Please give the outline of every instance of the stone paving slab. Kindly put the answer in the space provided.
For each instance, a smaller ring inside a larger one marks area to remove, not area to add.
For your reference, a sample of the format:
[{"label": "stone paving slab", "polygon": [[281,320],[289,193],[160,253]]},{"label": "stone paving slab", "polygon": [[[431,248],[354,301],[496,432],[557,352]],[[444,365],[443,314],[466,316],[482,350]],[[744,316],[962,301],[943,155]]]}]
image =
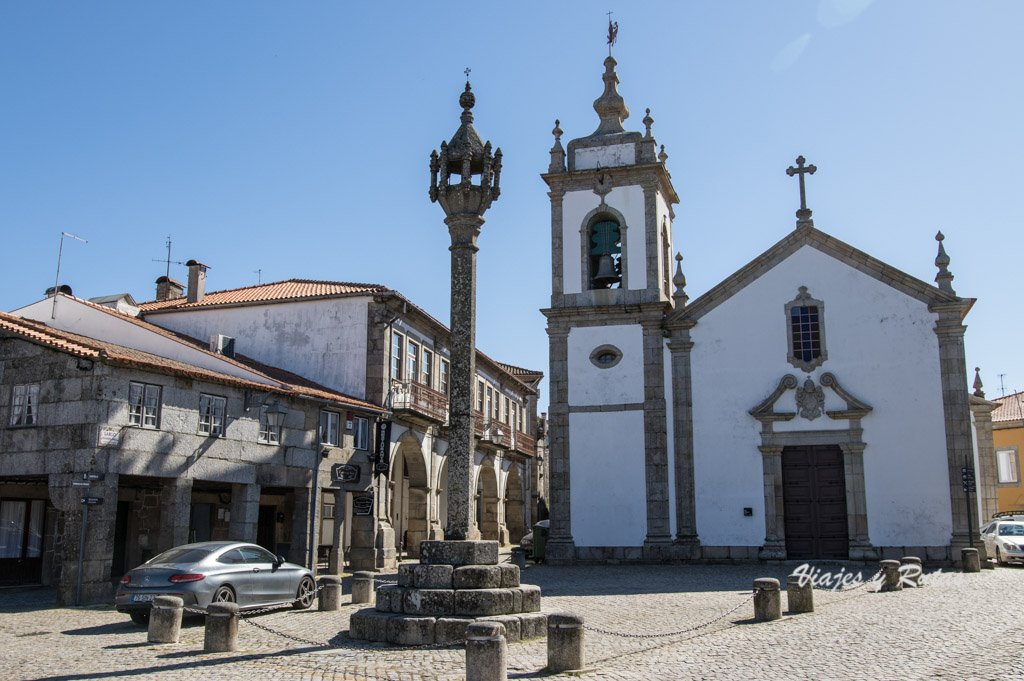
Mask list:
[{"label": "stone paving slab", "polygon": [[[766,623],[752,623],[753,606],[747,599],[755,577],[769,576],[784,580],[792,565],[746,566],[603,566],[567,568],[530,566],[522,578],[543,588],[543,612],[569,610],[583,615],[587,626],[628,634],[670,633],[702,624],[743,603],[741,608],[719,622],[699,630],[658,638],[633,638],[586,631],[587,679],[635,681],[658,679],[786,680],[1024,680],[1024,568],[999,568],[893,593],[871,593],[866,589],[842,593],[815,591],[816,611]],[[109,608],[55,608],[52,590],[0,590],[0,679],[13,681],[126,679],[136,677],[165,681],[342,680],[454,680],[464,678],[465,662],[462,647],[434,649],[404,648],[347,640],[348,616],[366,605],[352,605],[347,594],[340,612],[278,610],[253,617],[252,622],[300,638],[335,646],[315,646],[279,636],[247,623],[240,624],[239,652],[208,654],[202,652],[202,619],[186,619],[179,644],[148,645],[145,631]],[[509,644],[509,679],[539,677],[547,661],[545,639]]]}]

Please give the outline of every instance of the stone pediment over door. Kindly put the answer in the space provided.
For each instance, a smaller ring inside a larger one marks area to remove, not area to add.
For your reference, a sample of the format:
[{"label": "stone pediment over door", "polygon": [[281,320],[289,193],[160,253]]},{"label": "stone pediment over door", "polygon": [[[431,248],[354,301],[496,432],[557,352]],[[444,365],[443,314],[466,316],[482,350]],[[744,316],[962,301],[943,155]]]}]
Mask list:
[{"label": "stone pediment over door", "polygon": [[[833,373],[827,372],[821,375],[817,386],[811,377],[806,378],[802,385],[794,375],[788,373],[782,377],[774,391],[764,400],[748,412],[761,423],[765,431],[771,431],[773,422],[793,420],[798,414],[811,421],[824,414],[832,420],[859,420],[869,413],[873,408],[849,394],[841,385]],[[829,388],[846,403],[846,408],[841,410],[825,410],[824,388]],[[796,396],[792,411],[776,411],[776,404],[788,390],[796,390]]]}]

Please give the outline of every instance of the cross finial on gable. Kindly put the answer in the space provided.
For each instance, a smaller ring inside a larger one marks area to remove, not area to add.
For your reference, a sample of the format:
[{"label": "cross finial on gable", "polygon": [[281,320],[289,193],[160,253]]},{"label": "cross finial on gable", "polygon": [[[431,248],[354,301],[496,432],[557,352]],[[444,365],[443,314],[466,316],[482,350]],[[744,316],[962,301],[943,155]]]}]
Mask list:
[{"label": "cross finial on gable", "polygon": [[790,176],[797,175],[799,180],[800,202],[800,207],[796,212],[798,226],[805,224],[813,225],[811,219],[812,211],[807,208],[804,174],[814,174],[817,169],[815,165],[811,164],[805,166],[805,158],[801,155],[796,160],[797,167],[791,166],[785,172]]}]

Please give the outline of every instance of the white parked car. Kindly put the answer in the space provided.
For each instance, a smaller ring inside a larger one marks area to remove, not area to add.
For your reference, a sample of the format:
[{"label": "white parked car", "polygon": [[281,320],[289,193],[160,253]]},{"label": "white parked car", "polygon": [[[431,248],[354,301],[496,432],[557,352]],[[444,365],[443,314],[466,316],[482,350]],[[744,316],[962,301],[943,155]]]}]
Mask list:
[{"label": "white parked car", "polygon": [[980,532],[985,544],[987,554],[995,559],[996,563],[1000,565],[1012,562],[1024,563],[1024,515],[998,517],[982,527]]}]

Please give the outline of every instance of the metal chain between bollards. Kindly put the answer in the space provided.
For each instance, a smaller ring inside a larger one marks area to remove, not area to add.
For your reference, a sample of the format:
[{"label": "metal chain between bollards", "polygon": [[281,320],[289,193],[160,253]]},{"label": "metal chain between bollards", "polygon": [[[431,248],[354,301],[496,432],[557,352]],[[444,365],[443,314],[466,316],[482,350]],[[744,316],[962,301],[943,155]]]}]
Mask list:
[{"label": "metal chain between bollards", "polygon": [[726,618],[734,613],[755,598],[756,591],[752,591],[743,601],[728,611],[706,622],[694,626],[671,632],[652,634],[642,634],[615,632],[583,624],[583,629],[597,633],[625,638],[650,639],[670,637],[692,632],[702,629],[718,622]]}]

